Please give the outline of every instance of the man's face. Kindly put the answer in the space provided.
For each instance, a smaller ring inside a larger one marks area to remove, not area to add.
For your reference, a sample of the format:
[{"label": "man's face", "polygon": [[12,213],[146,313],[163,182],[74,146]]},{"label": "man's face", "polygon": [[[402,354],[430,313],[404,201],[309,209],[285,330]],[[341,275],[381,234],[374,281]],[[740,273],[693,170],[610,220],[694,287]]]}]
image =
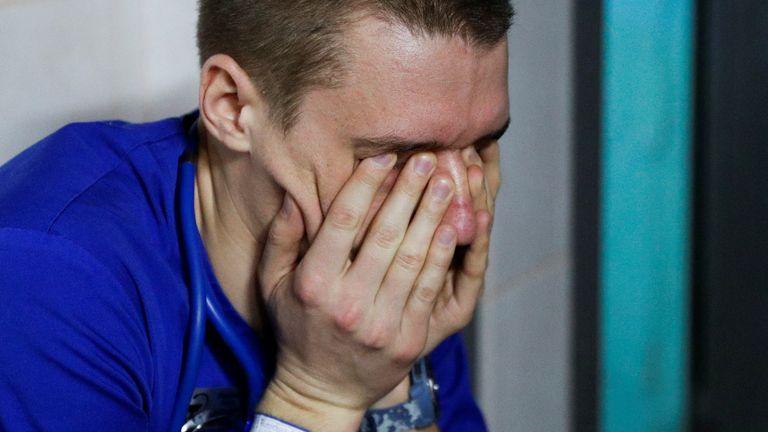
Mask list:
[{"label": "man's face", "polygon": [[[348,56],[345,60],[347,70],[341,87],[309,91],[302,105],[299,120],[281,145],[290,153],[292,166],[279,166],[289,163],[284,160],[269,167],[273,174],[295,199],[302,210],[310,238],[316,233],[334,198],[361,159],[388,152],[397,153],[401,163],[418,151],[433,151],[438,158],[435,173],[449,176],[455,184],[455,194],[443,221],[456,227],[459,245],[470,243],[475,235],[475,216],[466,175],[467,161],[474,150],[490,144],[507,127],[509,115],[507,89],[507,48],[505,40],[491,48],[475,48],[458,38],[414,37],[406,28],[392,26],[374,19],[367,19],[358,24],[347,34]],[[368,224],[386,197],[397,176],[396,169],[383,188],[369,213]]]}]

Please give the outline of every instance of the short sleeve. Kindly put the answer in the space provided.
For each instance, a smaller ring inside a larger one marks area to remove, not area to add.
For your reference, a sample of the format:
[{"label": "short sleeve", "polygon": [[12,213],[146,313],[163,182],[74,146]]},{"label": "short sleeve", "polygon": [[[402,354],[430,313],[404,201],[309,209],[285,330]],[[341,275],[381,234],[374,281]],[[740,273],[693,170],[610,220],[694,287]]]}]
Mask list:
[{"label": "short sleeve", "polygon": [[121,286],[107,269],[90,254],[64,238],[39,232],[13,229],[0,229],[0,430],[17,431],[41,430],[94,431],[119,430],[148,431],[148,408],[151,404],[151,354],[148,348],[146,326],[143,320],[137,294],[129,287]]},{"label": "short sleeve", "polygon": [[438,425],[441,432],[465,432],[486,431],[487,429],[480,410],[472,394],[466,352],[460,333],[449,337],[432,352],[429,356],[435,380],[439,386],[438,393],[438,400],[440,408],[440,415],[438,419]]}]

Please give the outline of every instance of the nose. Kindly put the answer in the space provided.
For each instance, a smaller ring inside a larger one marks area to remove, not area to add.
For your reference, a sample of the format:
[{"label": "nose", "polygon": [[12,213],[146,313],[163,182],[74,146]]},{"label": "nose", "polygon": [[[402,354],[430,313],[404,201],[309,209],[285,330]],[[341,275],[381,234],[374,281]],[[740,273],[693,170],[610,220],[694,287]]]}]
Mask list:
[{"label": "nose", "polygon": [[457,245],[468,245],[473,241],[476,233],[476,219],[467,176],[467,167],[461,156],[461,150],[444,150],[436,153],[437,163],[435,174],[442,174],[450,176],[455,185],[455,192],[452,201],[443,217],[442,223],[451,225],[457,230]]}]

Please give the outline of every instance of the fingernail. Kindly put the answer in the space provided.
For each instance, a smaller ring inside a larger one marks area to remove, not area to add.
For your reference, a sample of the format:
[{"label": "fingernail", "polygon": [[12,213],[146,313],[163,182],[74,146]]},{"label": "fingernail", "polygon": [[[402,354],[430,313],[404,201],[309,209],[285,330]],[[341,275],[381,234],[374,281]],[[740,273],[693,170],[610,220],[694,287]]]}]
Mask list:
[{"label": "fingernail", "polygon": [[380,155],[373,158],[374,162],[378,165],[382,167],[385,167],[389,165],[392,160],[394,156],[391,152],[386,154]]},{"label": "fingernail", "polygon": [[454,240],[455,236],[455,234],[453,230],[447,228],[443,228],[438,235],[438,239],[441,244],[446,245],[446,246],[451,244]]},{"label": "fingernail", "polygon": [[473,147],[468,147],[463,150],[463,156],[466,162],[470,165],[481,165],[482,161],[479,156],[476,149]]},{"label": "fingernail", "polygon": [[426,156],[420,156],[416,162],[415,167],[415,171],[420,175],[425,176],[429,174],[432,169],[433,165],[432,159]]},{"label": "fingernail", "polygon": [[435,184],[432,190],[433,195],[440,200],[445,200],[448,196],[450,194],[451,190],[450,186],[447,181],[441,180]]},{"label": "fingernail", "polygon": [[482,162],[478,154],[477,154],[474,150],[469,153],[468,158],[470,162],[476,164],[480,165]]}]

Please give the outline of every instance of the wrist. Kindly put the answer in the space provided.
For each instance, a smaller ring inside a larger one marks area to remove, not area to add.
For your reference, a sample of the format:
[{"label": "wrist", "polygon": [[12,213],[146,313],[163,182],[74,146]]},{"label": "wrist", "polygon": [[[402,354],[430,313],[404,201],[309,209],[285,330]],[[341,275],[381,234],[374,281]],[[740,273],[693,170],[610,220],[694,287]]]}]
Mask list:
[{"label": "wrist", "polygon": [[376,402],[369,408],[374,409],[379,409],[391,407],[405,402],[409,400],[410,396],[409,392],[410,388],[410,379],[407,375],[392,391]]},{"label": "wrist", "polygon": [[436,392],[438,387],[433,378],[428,358],[421,358],[412,368],[409,381],[408,401],[382,408],[374,406],[368,410],[361,426],[361,432],[392,431],[396,432],[427,428],[434,425],[439,413],[439,409]]},{"label": "wrist", "polygon": [[307,396],[273,380],[265,391],[256,411],[285,421],[313,432],[321,432],[329,431],[337,432],[357,432],[365,411],[341,406]]}]

